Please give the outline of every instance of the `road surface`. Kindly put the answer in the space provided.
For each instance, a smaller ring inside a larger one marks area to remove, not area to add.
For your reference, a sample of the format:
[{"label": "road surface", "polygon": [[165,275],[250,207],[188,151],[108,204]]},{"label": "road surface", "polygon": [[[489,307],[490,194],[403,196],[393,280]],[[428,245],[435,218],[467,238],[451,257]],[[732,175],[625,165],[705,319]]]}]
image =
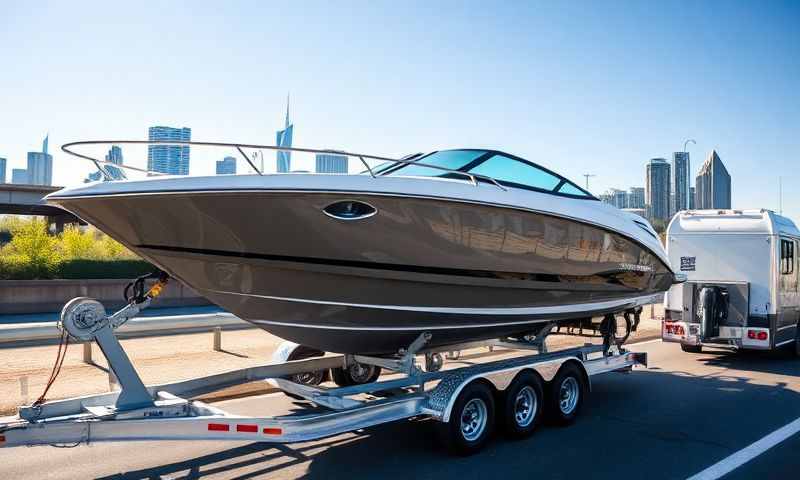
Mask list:
[{"label": "road surface", "polygon": [[[264,443],[170,442],[99,444],[68,449],[41,447],[0,450],[0,478],[98,478],[102,479],[257,478],[346,478],[350,479],[437,478],[479,479],[496,478],[589,478],[598,479],[645,478],[649,480],[687,478],[714,465],[800,417],[800,362],[787,354],[736,354],[719,351],[685,355],[677,345],[652,342],[633,347],[637,350],[649,352],[651,368],[628,374],[613,373],[594,378],[594,389],[577,423],[566,428],[542,427],[529,439],[514,442],[498,436],[481,454],[466,458],[450,457],[437,442],[435,421],[406,421],[302,444],[272,445]],[[730,479],[767,478],[798,478],[800,467],[800,435],[793,434],[769,450],[757,449],[754,458],[721,478]],[[267,415],[297,407],[280,393],[223,402],[215,404],[235,413]],[[720,478],[712,473],[703,478]]]}]

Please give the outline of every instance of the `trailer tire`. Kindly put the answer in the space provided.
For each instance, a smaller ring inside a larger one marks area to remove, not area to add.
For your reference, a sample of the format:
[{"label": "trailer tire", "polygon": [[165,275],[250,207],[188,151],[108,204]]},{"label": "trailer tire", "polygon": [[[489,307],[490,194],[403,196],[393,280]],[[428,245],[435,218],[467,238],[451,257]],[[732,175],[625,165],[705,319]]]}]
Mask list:
[{"label": "trailer tire", "polygon": [[565,426],[574,422],[582,408],[583,402],[588,390],[583,372],[572,361],[563,365],[548,386],[548,393],[546,400],[547,416],[550,422],[556,425]]},{"label": "trailer tire", "polygon": [[[288,378],[291,381],[302,385],[317,386],[324,382],[329,377],[328,372],[324,370],[302,373],[293,375]],[[324,352],[308,347],[300,345],[288,356],[287,361],[301,360],[324,356]],[[291,398],[298,400],[305,400],[303,397],[286,392],[282,392]]]},{"label": "trailer tire", "polygon": [[476,380],[465,386],[456,399],[450,413],[449,421],[438,426],[443,441],[453,454],[463,456],[473,455],[483,448],[491,436],[494,426],[495,407],[493,391],[486,383]]},{"label": "trailer tire", "polygon": [[689,353],[702,353],[702,345],[693,345],[685,344],[681,343],[681,347],[682,351]]},{"label": "trailer tire", "polygon": [[347,369],[341,368],[337,368],[331,369],[331,378],[338,386],[343,387],[358,385],[375,382],[379,377],[381,373],[381,367],[374,365],[356,363],[352,363]]},{"label": "trailer tire", "polygon": [[511,438],[520,439],[528,437],[534,432],[540,421],[542,408],[544,401],[542,381],[539,376],[530,371],[522,371],[504,392],[504,400],[501,412],[505,433]]}]

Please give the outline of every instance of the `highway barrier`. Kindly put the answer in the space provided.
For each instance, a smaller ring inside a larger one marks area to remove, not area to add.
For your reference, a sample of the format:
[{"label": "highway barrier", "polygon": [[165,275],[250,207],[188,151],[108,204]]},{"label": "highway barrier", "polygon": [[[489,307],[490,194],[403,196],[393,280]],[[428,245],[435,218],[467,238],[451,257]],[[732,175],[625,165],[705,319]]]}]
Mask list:
[{"label": "highway barrier", "polygon": [[[229,313],[212,313],[155,317],[143,317],[132,319],[115,332],[122,338],[157,335],[166,335],[184,333],[208,332],[218,327],[227,330],[250,328],[257,328],[250,324]],[[50,343],[59,339],[61,334],[55,322],[43,322],[39,323],[11,324],[0,325],[0,348],[16,346],[23,344]]]}]

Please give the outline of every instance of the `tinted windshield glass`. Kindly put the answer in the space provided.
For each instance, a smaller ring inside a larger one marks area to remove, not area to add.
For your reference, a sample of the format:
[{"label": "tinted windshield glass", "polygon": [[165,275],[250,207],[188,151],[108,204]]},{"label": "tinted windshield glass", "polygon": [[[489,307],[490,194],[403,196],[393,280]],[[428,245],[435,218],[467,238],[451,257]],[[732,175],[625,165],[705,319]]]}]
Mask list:
[{"label": "tinted windshield glass", "polygon": [[469,170],[469,172],[486,176],[491,177],[499,181],[503,181],[532,187],[545,190],[552,190],[561,182],[560,178],[537,167],[502,155],[496,155]]},{"label": "tinted windshield glass", "polygon": [[576,186],[570,183],[565,183],[559,188],[558,192],[570,195],[583,196],[587,196],[586,193],[581,190]]},{"label": "tinted windshield glass", "polygon": [[[453,170],[458,170],[486,153],[486,151],[480,150],[449,150],[436,152],[419,159],[419,164],[432,165]],[[410,176],[434,176],[439,177],[448,175],[448,173],[442,170],[415,165],[405,165],[387,174],[387,175]]]}]

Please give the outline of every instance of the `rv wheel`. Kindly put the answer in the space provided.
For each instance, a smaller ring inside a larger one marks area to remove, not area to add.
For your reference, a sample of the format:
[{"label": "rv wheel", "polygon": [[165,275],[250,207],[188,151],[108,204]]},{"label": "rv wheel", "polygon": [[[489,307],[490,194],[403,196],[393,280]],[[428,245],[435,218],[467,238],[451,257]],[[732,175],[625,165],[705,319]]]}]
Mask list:
[{"label": "rv wheel", "polygon": [[542,382],[538,376],[528,370],[519,374],[505,392],[505,399],[502,411],[503,423],[506,434],[513,438],[522,438],[532,435],[540,420],[543,401],[543,393]]},{"label": "rv wheel", "polygon": [[681,348],[684,352],[691,353],[701,353],[702,351],[702,345],[693,345],[685,344],[681,343]]},{"label": "rv wheel", "polygon": [[464,456],[471,455],[481,450],[490,437],[494,426],[494,396],[490,387],[479,381],[473,381],[464,388],[456,399],[450,413],[449,421],[439,426],[442,439],[453,453]]}]

